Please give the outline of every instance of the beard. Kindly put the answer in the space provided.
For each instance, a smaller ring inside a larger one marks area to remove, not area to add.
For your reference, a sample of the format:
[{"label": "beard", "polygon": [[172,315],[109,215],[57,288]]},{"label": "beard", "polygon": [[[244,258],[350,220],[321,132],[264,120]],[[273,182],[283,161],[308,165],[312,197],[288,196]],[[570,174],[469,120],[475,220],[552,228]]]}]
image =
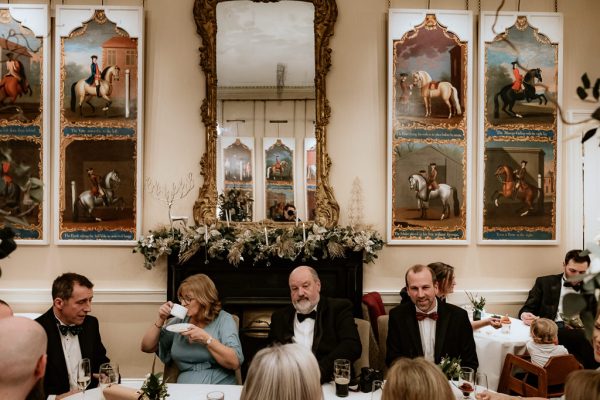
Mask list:
[{"label": "beard", "polygon": [[[309,299],[305,298],[293,302],[293,305],[297,312],[301,314],[307,314],[315,307],[316,303],[312,304]],[[318,304],[318,300],[317,298],[317,302]]]}]

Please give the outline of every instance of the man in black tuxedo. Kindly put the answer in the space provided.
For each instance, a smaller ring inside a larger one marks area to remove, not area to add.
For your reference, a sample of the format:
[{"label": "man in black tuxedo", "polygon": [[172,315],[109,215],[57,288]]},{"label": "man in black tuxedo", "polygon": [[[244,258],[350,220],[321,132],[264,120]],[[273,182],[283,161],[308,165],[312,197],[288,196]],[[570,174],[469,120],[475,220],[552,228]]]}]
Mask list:
[{"label": "man in black tuxedo", "polygon": [[[586,255],[580,255],[582,251],[578,249],[567,252],[563,265],[563,273],[539,277],[535,281],[534,287],[530,290],[527,300],[519,312],[519,317],[526,325],[530,325],[536,318],[547,318],[556,322],[559,327],[558,334],[559,343],[565,346],[569,352],[574,355],[585,368],[594,369],[599,365],[594,359],[591,345],[585,337],[584,329],[574,329],[563,322],[563,299],[566,294],[580,292],[582,283],[569,281],[569,279],[586,273],[590,264],[590,257]],[[596,310],[597,302],[592,294],[583,294],[587,305],[586,309],[594,315]]]},{"label": "man in black tuxedo", "polygon": [[436,298],[437,284],[434,272],[427,266],[418,264],[408,269],[405,276],[406,285],[411,302],[402,304],[392,309],[389,314],[386,363],[389,367],[397,358],[404,357],[413,358],[422,357],[437,364],[444,357],[461,358],[461,366],[477,369],[478,362],[472,328],[466,311],[454,305],[440,301]]},{"label": "man in black tuxedo", "polygon": [[292,304],[283,309],[276,311],[272,314],[269,335],[270,342],[288,343],[293,342],[298,343],[311,350],[317,359],[320,370],[322,383],[328,382],[333,379],[333,365],[335,359],[347,359],[353,362],[360,357],[362,350],[360,339],[352,313],[352,304],[348,299],[320,298],[320,292],[321,284],[317,273],[313,268],[306,266],[300,266],[293,270],[289,277]]},{"label": "man in black tuxedo", "polygon": [[[73,273],[65,273],[54,280],[52,287],[53,306],[36,320],[45,330],[48,338],[47,353],[47,366],[44,381],[44,388],[47,395],[57,395],[57,399],[77,392],[77,364],[83,358],[90,358],[92,373],[98,373],[100,365],[109,361],[106,355],[106,350],[101,340],[98,321],[95,317],[88,315],[91,310],[91,304],[93,296],[93,284],[84,276]],[[88,388],[96,387],[98,382],[94,376]]]}]

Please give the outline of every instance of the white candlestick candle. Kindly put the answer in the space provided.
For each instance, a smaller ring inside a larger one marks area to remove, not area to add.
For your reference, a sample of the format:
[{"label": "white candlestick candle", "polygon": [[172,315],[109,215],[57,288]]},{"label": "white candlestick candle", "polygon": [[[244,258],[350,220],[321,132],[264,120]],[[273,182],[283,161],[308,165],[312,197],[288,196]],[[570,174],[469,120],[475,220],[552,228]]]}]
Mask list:
[{"label": "white candlestick candle", "polygon": [[303,235],[303,241],[306,242],[306,234],[305,225],[303,221],[302,225]]},{"label": "white candlestick candle", "polygon": [[269,245],[268,240],[268,236],[267,229],[265,226],[264,230],[265,234],[265,242],[267,246]]}]

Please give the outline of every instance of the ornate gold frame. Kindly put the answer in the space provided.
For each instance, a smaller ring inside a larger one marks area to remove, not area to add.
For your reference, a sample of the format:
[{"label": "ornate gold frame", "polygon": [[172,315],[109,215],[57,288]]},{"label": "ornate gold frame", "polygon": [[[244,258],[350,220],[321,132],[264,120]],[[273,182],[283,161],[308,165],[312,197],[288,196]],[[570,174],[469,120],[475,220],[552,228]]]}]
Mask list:
[{"label": "ornate gold frame", "polygon": [[[217,191],[216,186],[217,126],[217,82],[216,59],[216,34],[217,30],[216,9],[218,3],[225,0],[195,0],[193,11],[198,33],[202,40],[202,45],[199,49],[201,58],[200,64],[205,74],[206,96],[201,107],[201,115],[206,131],[206,152],[200,161],[201,171],[204,181],[192,211],[196,224],[216,222]],[[317,170],[316,213],[315,222],[322,226],[330,227],[337,224],[339,217],[339,208],[329,181],[329,175],[331,160],[326,151],[326,128],[329,122],[331,111],[326,95],[326,77],[331,65],[331,50],[328,46],[337,16],[337,7],[336,0],[297,0],[310,2],[314,5],[315,13],[314,26],[315,48],[315,84],[316,106],[315,134],[317,142]],[[280,0],[251,0],[255,2],[277,2]]]}]

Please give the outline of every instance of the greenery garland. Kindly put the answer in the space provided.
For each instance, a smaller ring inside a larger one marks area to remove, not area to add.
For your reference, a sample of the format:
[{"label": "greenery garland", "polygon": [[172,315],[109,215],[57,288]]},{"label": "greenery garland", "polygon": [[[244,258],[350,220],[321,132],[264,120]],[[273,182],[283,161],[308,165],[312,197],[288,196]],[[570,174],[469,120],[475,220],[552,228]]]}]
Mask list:
[{"label": "greenery garland", "polygon": [[254,264],[265,260],[269,265],[269,259],[276,258],[291,260],[301,259],[303,261],[311,260],[341,258],[349,252],[362,252],[364,263],[374,262],[377,257],[377,252],[382,249],[384,242],[377,231],[368,227],[358,230],[351,227],[343,227],[337,226],[329,229],[313,224],[301,224],[278,227],[269,227],[258,225],[233,224],[229,226],[220,222],[211,226],[204,225],[172,230],[166,226],[150,232],[147,236],[142,236],[133,251],[144,255],[144,267],[151,270],[159,258],[165,255],[177,254],[180,263],[186,262],[203,247],[206,259],[225,259],[231,264],[237,267],[242,261],[249,260]]}]

